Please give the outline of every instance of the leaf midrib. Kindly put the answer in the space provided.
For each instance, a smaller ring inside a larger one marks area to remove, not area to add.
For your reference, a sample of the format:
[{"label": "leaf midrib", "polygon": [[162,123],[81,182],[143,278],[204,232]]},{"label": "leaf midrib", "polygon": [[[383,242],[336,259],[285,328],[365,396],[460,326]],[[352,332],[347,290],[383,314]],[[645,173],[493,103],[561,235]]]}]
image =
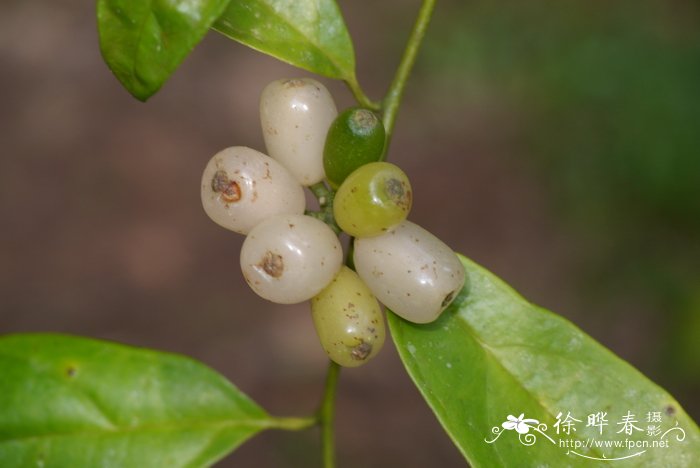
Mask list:
[{"label": "leaf midrib", "polygon": [[[0,444],[8,442],[33,439],[66,437],[86,435],[95,437],[100,434],[107,435],[113,435],[143,432],[152,432],[174,430],[178,430],[182,428],[210,428],[216,430],[220,430],[237,426],[245,426],[263,429],[275,427],[275,421],[263,412],[256,418],[246,415],[250,419],[231,419],[234,415],[226,419],[219,418],[206,420],[198,419],[181,419],[171,422],[158,422],[141,424],[133,426],[127,426],[119,425],[98,400],[81,386],[77,385],[72,388],[88,402],[112,426],[93,426],[90,430],[60,431],[16,437],[0,438]],[[36,374],[52,380],[59,380],[54,374],[36,364],[33,359],[27,356],[4,352],[0,349],[0,357],[26,363]]]},{"label": "leaf midrib", "polygon": [[[548,415],[554,419],[554,413],[530,390],[507,368],[504,365],[489,345],[485,343],[467,322],[461,316],[456,319],[466,331],[470,337],[475,340],[488,358],[492,361],[527,395]],[[448,411],[440,412],[435,411],[436,415],[444,427],[449,427],[445,423],[443,416]],[[589,447],[591,453],[601,456],[604,455],[594,447]],[[431,397],[426,399],[432,408],[435,404]],[[427,394],[420,385],[416,385],[426,398]],[[576,439],[585,440],[575,432],[573,435]],[[461,444],[456,444],[467,458],[467,454],[461,448]],[[407,357],[401,348],[401,356]],[[440,398],[435,398],[440,401],[440,405],[444,407]],[[462,304],[454,304],[459,308]],[[449,434],[452,439],[453,434]],[[532,304],[527,303],[529,307]],[[413,361],[417,364],[417,360]],[[403,319],[398,318],[403,322]]]},{"label": "leaf midrib", "polygon": [[[456,320],[464,327],[467,332],[479,345],[493,362],[497,364],[502,371],[508,375],[512,381],[541,408],[543,409],[545,413],[553,419],[555,419],[554,412],[531,390],[525,386],[524,382],[505,366],[494,349],[499,347],[493,347],[484,342],[481,338],[466,320],[462,317],[460,312]],[[598,451],[595,447],[589,447],[591,453],[601,456],[604,454]],[[577,439],[582,440],[586,439],[580,436],[575,430],[573,434],[567,434],[567,436],[573,436]],[[531,304],[523,300],[529,308],[533,306]],[[500,290],[502,289],[497,284],[493,284]]]},{"label": "leaf midrib", "polygon": [[[297,27],[294,23],[290,22],[287,18],[276,12],[268,2],[260,0],[260,4],[270,12],[270,16],[274,16],[278,18],[291,29],[298,33],[302,37],[306,38],[308,43],[321,55],[327,57],[329,61],[335,68],[339,76],[346,80],[351,79],[351,76],[346,76],[346,71],[338,62],[338,57],[328,52],[318,43],[312,40]],[[214,29],[228,36],[225,32],[217,27],[218,19],[213,24]],[[257,47],[255,47],[250,44],[245,44],[250,47],[263,52],[268,53]],[[353,63],[354,61],[354,51],[352,51],[353,57]],[[290,63],[287,59],[282,59],[287,62]]]},{"label": "leaf midrib", "polygon": [[94,430],[81,430],[50,432],[16,437],[0,438],[0,444],[55,438],[63,438],[74,437],[81,438],[108,436],[116,436],[141,432],[155,432],[184,431],[188,429],[207,429],[215,432],[238,427],[254,429],[266,429],[275,427],[275,421],[268,418],[263,419],[226,420],[196,421],[184,421],[174,424],[170,423],[166,424],[146,424],[133,427],[127,427],[123,426],[113,429],[102,427],[95,427]]}]

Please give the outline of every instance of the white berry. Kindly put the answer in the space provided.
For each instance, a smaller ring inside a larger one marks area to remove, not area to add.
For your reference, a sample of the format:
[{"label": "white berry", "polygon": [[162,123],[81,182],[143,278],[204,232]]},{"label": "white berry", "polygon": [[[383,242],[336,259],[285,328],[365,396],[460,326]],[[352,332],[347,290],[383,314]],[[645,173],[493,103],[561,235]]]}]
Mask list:
[{"label": "white berry", "polygon": [[202,176],[201,197],[204,210],[212,220],[223,227],[239,233],[246,234],[256,225],[273,215],[282,214],[303,214],[305,207],[305,197],[303,188],[299,183],[285,168],[272,158],[247,147],[230,147],[219,152],[209,161]]},{"label": "white berry", "polygon": [[404,221],[395,228],[379,236],[355,239],[354,250],[354,261],[357,272],[377,298],[392,311],[407,320],[417,323],[426,323],[434,321],[451,302],[463,286],[465,279],[465,270],[455,253],[439,239],[421,227],[408,221]]},{"label": "white berry", "polygon": [[331,282],[342,266],[342,247],[334,231],[320,220],[304,215],[278,215],[264,221],[251,230],[243,244],[240,256],[240,262],[243,274],[250,287],[260,296],[275,303],[290,304],[302,302],[315,296]]},{"label": "white berry", "polygon": [[331,124],[337,115],[337,109],[331,95],[323,84],[309,78],[276,80],[268,85],[262,92],[260,104],[260,115],[264,139],[269,155],[277,160],[289,170],[302,185],[309,186],[321,181],[324,177],[323,152],[326,135]]}]

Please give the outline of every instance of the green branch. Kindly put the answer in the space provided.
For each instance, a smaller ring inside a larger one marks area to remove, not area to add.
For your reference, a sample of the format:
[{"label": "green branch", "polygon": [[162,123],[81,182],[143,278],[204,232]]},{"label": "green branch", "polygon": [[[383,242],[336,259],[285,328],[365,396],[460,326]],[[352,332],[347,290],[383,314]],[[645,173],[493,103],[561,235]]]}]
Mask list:
[{"label": "green branch", "polygon": [[[350,79],[345,81],[357,101],[361,106],[377,111],[382,111],[383,121],[387,136],[382,159],[385,158],[393,131],[395,121],[405,86],[414,64],[419,48],[432,15],[436,0],[424,0],[420,10],[394,78],[385,97],[380,105],[367,97],[354,76]],[[325,388],[321,404],[315,418],[292,420],[290,423],[293,428],[305,428],[315,424],[320,425],[323,463],[324,468],[335,468],[334,422],[335,410],[335,396],[341,366],[330,360],[325,384]],[[324,221],[339,234],[340,230],[333,217],[332,206],[335,192],[327,187],[325,183],[321,182],[309,188],[319,202],[320,211],[306,213]],[[352,259],[350,251],[345,263],[350,263]]]},{"label": "green branch", "polygon": [[308,429],[318,424],[318,418],[311,416],[313,417],[278,417],[272,418],[269,427],[273,429],[276,429],[292,431],[298,431]]},{"label": "green branch", "polygon": [[328,370],[323,398],[318,414],[318,418],[321,428],[321,435],[323,462],[324,468],[335,468],[335,462],[334,425],[335,405],[334,407],[338,377],[340,372],[340,366],[333,361],[329,361],[329,365]]},{"label": "green branch", "polygon": [[373,101],[366,95],[355,77],[353,75],[353,78],[345,81],[346,84],[352,93],[355,99],[362,107],[370,109],[374,111],[381,111],[381,103]]},{"label": "green branch", "polygon": [[305,214],[318,219],[326,223],[336,234],[340,234],[342,231],[335,221],[333,211],[333,199],[335,195],[334,191],[328,188],[324,182],[320,182],[308,187],[316,198],[319,204],[319,211],[307,210]]},{"label": "green branch", "polygon": [[385,158],[393,132],[396,118],[406,83],[415,62],[416,57],[432,15],[436,0],[424,0],[403,54],[400,64],[396,72],[395,76],[385,97],[382,104],[383,112],[383,121],[387,135],[383,159]]},{"label": "green branch", "polygon": [[331,360],[329,362],[324,391],[320,406],[315,415],[310,417],[302,417],[272,418],[267,427],[276,429],[292,431],[304,430],[319,425],[321,434],[322,455],[324,468],[335,468],[335,434],[334,427],[335,405],[335,398],[340,370],[340,366]]}]

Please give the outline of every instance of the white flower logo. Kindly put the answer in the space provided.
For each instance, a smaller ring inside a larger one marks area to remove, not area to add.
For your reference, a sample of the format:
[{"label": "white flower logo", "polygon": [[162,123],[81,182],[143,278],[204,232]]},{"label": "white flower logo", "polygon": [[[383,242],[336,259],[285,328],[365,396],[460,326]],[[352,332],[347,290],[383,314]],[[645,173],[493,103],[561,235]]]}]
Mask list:
[{"label": "white flower logo", "polygon": [[548,439],[553,444],[557,443],[543,431],[547,431],[547,425],[535,419],[526,419],[523,412],[517,417],[512,415],[508,415],[505,422],[502,423],[500,427],[496,426],[492,427],[491,431],[494,436],[491,440],[485,438],[484,441],[489,444],[494,443],[504,432],[515,430],[518,434],[518,439],[523,446],[531,446],[535,444],[538,436],[529,430],[531,429]]},{"label": "white flower logo", "polygon": [[539,424],[539,421],[534,419],[524,419],[524,413],[521,413],[517,418],[512,415],[507,415],[507,421],[502,423],[502,427],[507,430],[511,430],[515,429],[519,434],[527,434],[532,426],[529,425],[532,424],[536,425]]}]

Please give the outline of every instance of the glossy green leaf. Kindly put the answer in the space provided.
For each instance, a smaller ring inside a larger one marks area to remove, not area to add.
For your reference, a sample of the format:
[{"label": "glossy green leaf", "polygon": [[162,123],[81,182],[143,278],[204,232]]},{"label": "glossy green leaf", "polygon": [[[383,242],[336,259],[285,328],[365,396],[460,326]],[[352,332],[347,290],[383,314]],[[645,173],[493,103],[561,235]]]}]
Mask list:
[{"label": "glossy green leaf", "polygon": [[224,12],[214,25],[215,29],[225,35],[248,46],[296,66],[327,77],[353,81],[355,76],[355,62],[352,42],[337,4],[334,0],[232,0]]},{"label": "glossy green leaf", "polygon": [[0,338],[0,467],[194,467],[210,465],[253,435],[272,424],[272,418],[219,374],[189,358],[88,339],[58,335],[11,335]]},{"label": "glossy green leaf", "polygon": [[126,89],[138,99],[145,100],[157,91],[194,47],[204,36],[212,24],[225,8],[229,0],[97,0],[97,12],[100,46],[103,58],[111,70]]},{"label": "glossy green leaf", "polygon": [[[436,322],[418,326],[389,313],[389,324],[399,353],[411,377],[456,445],[474,467],[509,466],[652,466],[685,467],[697,466],[700,459],[700,433],[696,425],[670,395],[565,319],[527,302],[502,281],[469,260],[462,258],[470,281],[461,294]],[[604,411],[607,425],[588,426],[589,416]],[[509,417],[535,420],[520,422],[518,427],[527,433],[519,434],[514,423],[504,425]],[[625,428],[625,418],[634,426]]]}]

